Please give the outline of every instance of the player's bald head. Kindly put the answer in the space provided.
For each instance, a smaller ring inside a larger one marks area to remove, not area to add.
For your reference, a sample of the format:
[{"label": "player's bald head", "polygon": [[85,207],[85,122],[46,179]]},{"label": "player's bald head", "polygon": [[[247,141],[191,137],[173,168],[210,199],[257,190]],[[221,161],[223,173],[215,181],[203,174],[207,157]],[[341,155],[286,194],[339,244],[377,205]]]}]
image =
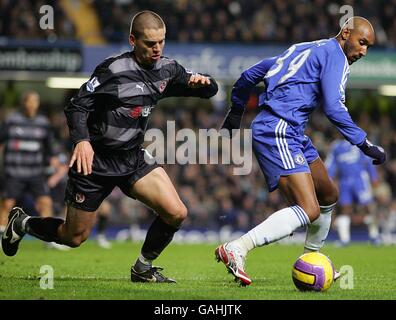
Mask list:
[{"label": "player's bald head", "polygon": [[138,39],[142,36],[145,29],[166,29],[165,24],[161,17],[159,15],[152,11],[145,10],[138,13],[132,18],[130,28],[130,34],[134,36],[134,37]]},{"label": "player's bald head", "polygon": [[360,36],[365,36],[366,38],[370,38],[374,43],[375,37],[375,33],[374,29],[372,25],[368,20],[364,18],[359,16],[355,16],[348,19],[341,28],[340,33],[345,30],[349,30],[352,34],[356,34]]},{"label": "player's bald head", "polygon": [[374,44],[375,40],[375,34],[374,29],[370,22],[365,18],[356,16],[349,19],[345,22],[336,38],[345,54],[350,65],[366,55],[368,48]]}]

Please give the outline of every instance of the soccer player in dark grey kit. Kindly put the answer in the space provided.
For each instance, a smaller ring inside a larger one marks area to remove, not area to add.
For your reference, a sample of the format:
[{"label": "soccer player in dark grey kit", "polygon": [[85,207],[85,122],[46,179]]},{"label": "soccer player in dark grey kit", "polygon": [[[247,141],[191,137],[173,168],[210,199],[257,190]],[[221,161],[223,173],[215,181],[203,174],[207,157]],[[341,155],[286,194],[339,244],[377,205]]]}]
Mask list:
[{"label": "soccer player in dark grey kit", "polygon": [[161,268],[153,267],[152,263],[171,241],[187,214],[187,209],[180,199],[169,177],[162,167],[155,164],[148,164],[145,160],[146,151],[141,148],[149,114],[159,99],[171,96],[194,96],[204,98],[209,98],[215,95],[218,89],[216,82],[211,77],[189,72],[175,61],[162,56],[165,40],[165,24],[159,15],[150,11],[141,11],[132,18],[129,41],[134,50],[109,58],[97,66],[89,81],[81,87],[79,92],[65,108],[71,138],[75,146],[70,162],[69,178],[65,198],[68,207],[66,221],[61,219],[28,217],[19,207],[11,210],[7,227],[2,241],[4,252],[11,257],[18,251],[18,245],[25,233],[32,235],[41,239],[77,247],[87,239],[95,222],[97,209],[101,203],[117,185],[128,196],[135,198],[153,209],[158,215],[149,228],[140,255],[131,269],[131,281],[136,282],[176,282],[160,273]]},{"label": "soccer player in dark grey kit", "polygon": [[[55,140],[51,126],[47,117],[39,113],[40,103],[40,97],[38,93],[31,90],[23,92],[21,110],[11,113],[0,127],[0,145],[4,144],[4,166],[3,166],[5,182],[1,201],[0,202],[0,235],[1,237],[6,227],[8,213],[23,196],[27,193],[33,196],[36,210],[41,217],[50,217],[54,216],[53,203],[50,193],[51,180],[59,173],[59,160],[54,147]],[[45,247],[63,250],[67,250],[70,248],[52,242],[48,242]],[[54,175],[48,178],[46,174],[47,165],[50,165],[54,170]]]}]

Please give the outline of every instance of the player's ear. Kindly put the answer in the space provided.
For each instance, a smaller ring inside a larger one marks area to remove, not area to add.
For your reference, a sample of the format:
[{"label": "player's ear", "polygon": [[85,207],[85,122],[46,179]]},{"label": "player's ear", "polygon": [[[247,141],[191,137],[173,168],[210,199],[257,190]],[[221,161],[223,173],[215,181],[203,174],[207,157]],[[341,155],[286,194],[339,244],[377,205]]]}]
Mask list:
[{"label": "player's ear", "polygon": [[134,35],[132,34],[130,34],[129,37],[129,44],[134,47],[136,43],[136,39]]},{"label": "player's ear", "polygon": [[351,30],[347,27],[345,27],[341,32],[341,36],[343,40],[347,40],[349,37],[351,33]]}]

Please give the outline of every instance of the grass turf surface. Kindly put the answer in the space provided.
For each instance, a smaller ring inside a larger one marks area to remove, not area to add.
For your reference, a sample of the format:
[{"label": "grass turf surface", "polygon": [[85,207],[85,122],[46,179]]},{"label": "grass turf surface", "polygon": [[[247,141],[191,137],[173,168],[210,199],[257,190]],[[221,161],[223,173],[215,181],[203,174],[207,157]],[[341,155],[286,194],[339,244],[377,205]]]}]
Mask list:
[{"label": "grass turf surface", "polygon": [[[191,245],[171,244],[154,264],[164,267],[164,274],[177,280],[178,284],[160,284],[130,283],[129,272],[131,264],[136,258],[141,247],[140,243],[114,243],[111,251],[98,248],[94,242],[89,241],[80,247],[67,252],[45,249],[39,240],[22,241],[18,254],[11,258],[0,254],[0,300],[11,299],[91,299],[172,300],[294,300],[298,299],[311,300],[342,300],[367,299],[396,300],[396,247],[376,247],[357,244],[342,248],[328,245],[321,251],[330,257],[334,265],[339,268],[343,265],[350,265],[353,269],[353,289],[341,289],[339,280],[325,293],[301,293],[294,287],[291,277],[291,266],[302,251],[302,245],[272,245],[254,250],[249,255],[247,261],[247,270],[254,282],[248,287],[240,287],[233,281],[233,277],[227,273],[223,264],[214,262],[214,252],[216,245],[204,244]],[[45,290],[40,288],[40,268],[44,265],[51,265],[54,271],[54,288]]]}]

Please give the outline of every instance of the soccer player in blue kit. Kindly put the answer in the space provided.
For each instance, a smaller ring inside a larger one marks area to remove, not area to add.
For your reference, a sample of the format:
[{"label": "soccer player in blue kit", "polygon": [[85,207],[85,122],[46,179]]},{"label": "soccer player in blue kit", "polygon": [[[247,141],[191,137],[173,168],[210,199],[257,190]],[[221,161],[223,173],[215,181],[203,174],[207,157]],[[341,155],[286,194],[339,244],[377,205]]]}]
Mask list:
[{"label": "soccer player in blue kit", "polygon": [[369,158],[362,153],[359,148],[342,139],[334,141],[325,162],[330,177],[338,180],[340,213],[335,220],[335,225],[342,245],[347,245],[350,241],[350,229],[351,219],[354,209],[358,209],[366,214],[365,222],[369,225],[369,237],[374,243],[378,243],[379,239],[379,229],[374,212],[374,201],[372,185],[378,184],[378,178],[376,169]]},{"label": "soccer player in blue kit", "polygon": [[228,269],[242,285],[248,285],[252,282],[245,270],[245,261],[247,253],[255,248],[275,242],[292,234],[297,228],[307,226],[307,234],[305,244],[305,251],[319,251],[327,237],[331,221],[331,213],[338,199],[338,189],[329,176],[325,166],[309,137],[303,134],[311,111],[321,104],[327,117],[350,143],[359,147],[365,154],[374,159],[373,164],[381,164],[387,159],[383,148],[374,145],[367,140],[367,134],[353,122],[345,105],[345,90],[350,65],[367,54],[367,49],[375,43],[375,32],[369,21],[361,17],[354,17],[347,20],[336,37],[328,39],[297,44],[293,45],[279,56],[263,60],[242,73],[232,89],[232,105],[222,125],[222,129],[231,131],[239,128],[246,103],[250,92],[259,82],[264,81],[266,89],[259,99],[260,112],[251,124],[254,151],[259,164],[265,176],[269,191],[279,188],[290,205],[274,213],[260,224],[236,240],[221,245],[215,249],[216,259],[224,263]]}]

